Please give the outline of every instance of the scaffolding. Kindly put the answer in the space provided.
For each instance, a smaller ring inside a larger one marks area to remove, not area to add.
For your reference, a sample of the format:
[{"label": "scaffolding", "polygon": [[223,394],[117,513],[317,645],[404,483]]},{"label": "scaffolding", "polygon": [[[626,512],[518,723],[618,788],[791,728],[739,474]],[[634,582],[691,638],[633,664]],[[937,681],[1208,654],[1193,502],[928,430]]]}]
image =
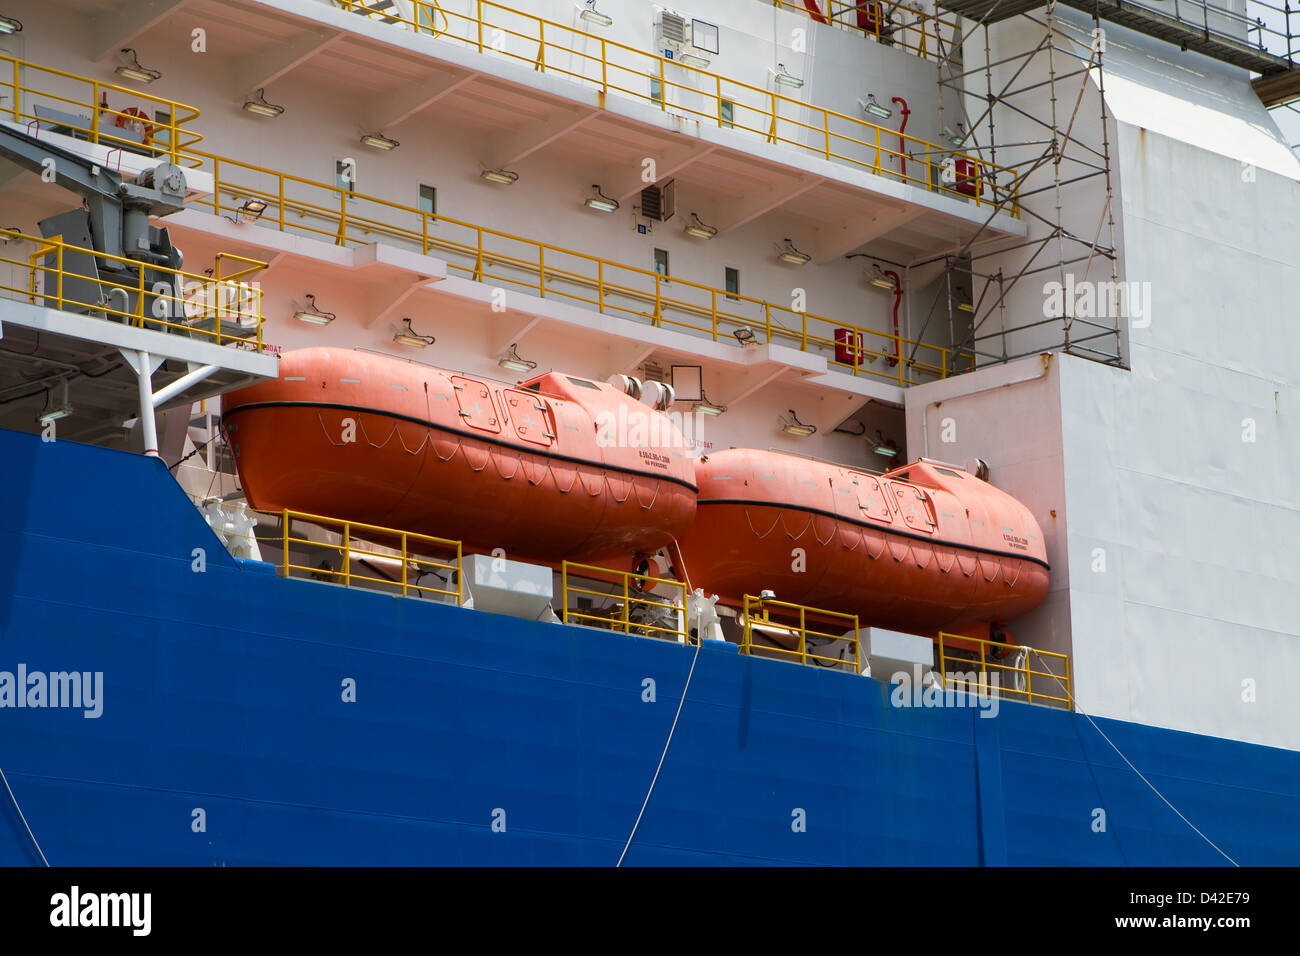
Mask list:
[{"label": "scaffolding", "polygon": [[[1033,281],[1058,282],[1063,291],[1084,280],[1107,283],[1110,291],[1119,290],[1109,135],[1102,66],[1104,34],[1080,35],[1057,20],[1054,3],[1031,11],[1001,0],[985,1],[978,11],[960,0],[939,0],[935,7],[976,17],[973,27],[947,44],[938,63],[940,126],[944,126],[944,89],[957,90],[961,116],[948,131],[955,151],[977,155],[982,166],[997,164],[1008,170],[1017,188],[995,176],[977,172],[978,188],[989,190],[992,206],[980,229],[957,250],[910,267],[942,266],[917,338],[946,317],[954,354],[963,365],[950,373],[1057,349],[1109,364],[1122,364],[1122,308],[1109,315],[1078,314],[1073,297],[1062,295],[1059,313],[1042,315],[1009,305],[1014,291]],[[1015,196],[1028,227],[1026,238],[1009,242],[991,237],[989,226]],[[1014,15],[1030,41],[1028,48],[1010,55],[996,54],[990,28]],[[1067,194],[1091,189],[1100,201],[1095,219],[1080,221],[1077,211],[1088,204],[1073,202],[1074,215],[1065,215]],[[1100,143],[1090,143],[1080,134],[1084,116],[1099,120]],[[949,168],[948,175],[970,178],[971,169]],[[1000,139],[1005,126],[1018,135]],[[982,46],[983,63],[971,52]]]},{"label": "scaffolding", "polygon": [[[1105,97],[1105,23],[1112,22],[1260,74],[1252,84],[1266,108],[1300,112],[1300,12],[1286,0],[1280,5],[1249,0],[1249,15],[1203,0],[1174,0],[1171,10],[1146,0],[935,0],[934,10],[967,18],[966,30],[938,38],[939,124],[957,152],[978,155],[982,169],[951,168],[949,174],[989,192],[989,214],[976,234],[947,254],[907,266],[913,273],[940,268],[915,341],[946,317],[955,372],[1056,349],[1108,364],[1123,364],[1124,330],[1136,285],[1119,282],[1111,161],[1110,118]],[[998,240],[988,227],[1015,197],[1028,230],[1024,240]],[[944,121],[944,92],[955,90],[961,115],[951,128]],[[1080,18],[1058,18],[1058,5],[1086,13],[1092,20],[1091,31],[1080,27]],[[1022,293],[1035,281],[1043,282],[1042,310],[1026,309],[1026,303],[1040,301]],[[995,164],[1019,186],[1014,190],[989,171]],[[1094,294],[1092,304],[1072,294],[1086,282]],[[1058,292],[1054,301],[1047,291],[1054,281]]]}]

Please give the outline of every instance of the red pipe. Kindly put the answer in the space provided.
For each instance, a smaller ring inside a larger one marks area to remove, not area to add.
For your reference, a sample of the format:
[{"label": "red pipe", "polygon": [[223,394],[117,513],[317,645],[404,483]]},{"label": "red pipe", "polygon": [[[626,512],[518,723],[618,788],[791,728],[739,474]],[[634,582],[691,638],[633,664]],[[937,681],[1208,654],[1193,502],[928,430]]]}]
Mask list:
[{"label": "red pipe", "polygon": [[900,276],[892,270],[883,270],[882,274],[893,279],[895,287],[894,291],[893,322],[893,332],[895,340],[895,356],[889,360],[889,365],[893,367],[898,365],[901,357],[901,339],[898,315],[899,304],[903,295]]},{"label": "red pipe", "polygon": [[906,179],[906,149],[904,135],[910,111],[905,100],[900,97],[892,97],[890,102],[901,104],[901,113],[902,119],[899,130],[900,140],[900,155],[901,173]]}]

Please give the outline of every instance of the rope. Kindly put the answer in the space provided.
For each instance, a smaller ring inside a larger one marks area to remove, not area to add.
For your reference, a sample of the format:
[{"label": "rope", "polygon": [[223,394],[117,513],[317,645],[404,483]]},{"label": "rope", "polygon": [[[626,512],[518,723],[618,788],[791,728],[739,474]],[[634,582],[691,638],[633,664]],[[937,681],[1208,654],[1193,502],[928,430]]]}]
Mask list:
[{"label": "rope", "polygon": [[[695,667],[704,639],[703,634],[697,634],[696,646],[681,698],[662,754],[637,818],[617,863],[616,868],[620,867],[636,833],[658,779],[669,748],[671,744],[693,675]],[[691,590],[689,574],[685,567],[684,559],[677,539],[673,535],[672,539],[689,594]]]},{"label": "rope", "polygon": [[11,788],[2,768],[0,768],[0,780],[2,780],[13,804],[26,830],[45,866],[49,869],[50,865],[30,827],[26,818]]},{"label": "rope", "polygon": [[1168,800],[1155,785],[1151,783],[1107,735],[1102,730],[1088,713],[1081,708],[1069,689],[1056,674],[1051,674],[1075,708],[1091,725],[1124,762],[1142,781],[1154,793],[1192,830],[1203,840],[1235,867],[1241,866],[1236,861],[1220,848],[1201,831]]},{"label": "rope", "polygon": [[691,682],[700,651],[703,644],[702,634],[697,640],[695,651],[675,716],[653,777],[643,803],[617,863],[616,868],[620,867],[627,852],[634,838],[646,808],[657,783],[663,765],[674,735],[678,722]]}]

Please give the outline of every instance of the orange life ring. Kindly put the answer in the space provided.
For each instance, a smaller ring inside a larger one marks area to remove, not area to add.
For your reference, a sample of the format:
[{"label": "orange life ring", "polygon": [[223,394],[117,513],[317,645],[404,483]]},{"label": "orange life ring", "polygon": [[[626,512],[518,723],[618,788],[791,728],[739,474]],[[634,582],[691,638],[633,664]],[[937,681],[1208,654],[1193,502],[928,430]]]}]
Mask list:
[{"label": "orange life ring", "polygon": [[149,121],[147,113],[137,107],[126,107],[116,116],[115,126],[119,128],[132,128],[142,133],[142,144],[146,146],[152,145],[153,132],[158,128]]}]

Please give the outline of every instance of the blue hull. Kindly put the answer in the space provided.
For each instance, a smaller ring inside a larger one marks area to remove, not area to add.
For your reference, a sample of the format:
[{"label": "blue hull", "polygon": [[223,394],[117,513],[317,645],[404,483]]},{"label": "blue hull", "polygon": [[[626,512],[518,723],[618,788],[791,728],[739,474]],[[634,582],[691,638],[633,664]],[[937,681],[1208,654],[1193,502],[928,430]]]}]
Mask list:
[{"label": "blue hull", "polygon": [[[544,624],[279,577],[229,556],[158,460],[0,430],[0,670],[103,672],[102,716],[87,719],[81,709],[0,707],[0,763],[47,857],[53,865],[472,864],[612,865],[618,858],[657,764],[691,663],[692,650],[661,642]],[[879,681],[737,656],[731,646],[703,648],[674,740],[626,864],[1213,865],[1228,862],[1160,800],[1082,716],[1006,702],[993,720],[973,708],[894,708]],[[1296,864],[1300,855],[1300,753],[1099,719],[1102,729],[1164,795],[1229,856],[1242,864]],[[0,789],[0,864],[40,863],[9,797]],[[644,679],[656,681],[656,702],[642,701]],[[206,571],[193,570],[194,548],[206,551]],[[356,681],[356,702],[343,701],[346,678]]]}]

